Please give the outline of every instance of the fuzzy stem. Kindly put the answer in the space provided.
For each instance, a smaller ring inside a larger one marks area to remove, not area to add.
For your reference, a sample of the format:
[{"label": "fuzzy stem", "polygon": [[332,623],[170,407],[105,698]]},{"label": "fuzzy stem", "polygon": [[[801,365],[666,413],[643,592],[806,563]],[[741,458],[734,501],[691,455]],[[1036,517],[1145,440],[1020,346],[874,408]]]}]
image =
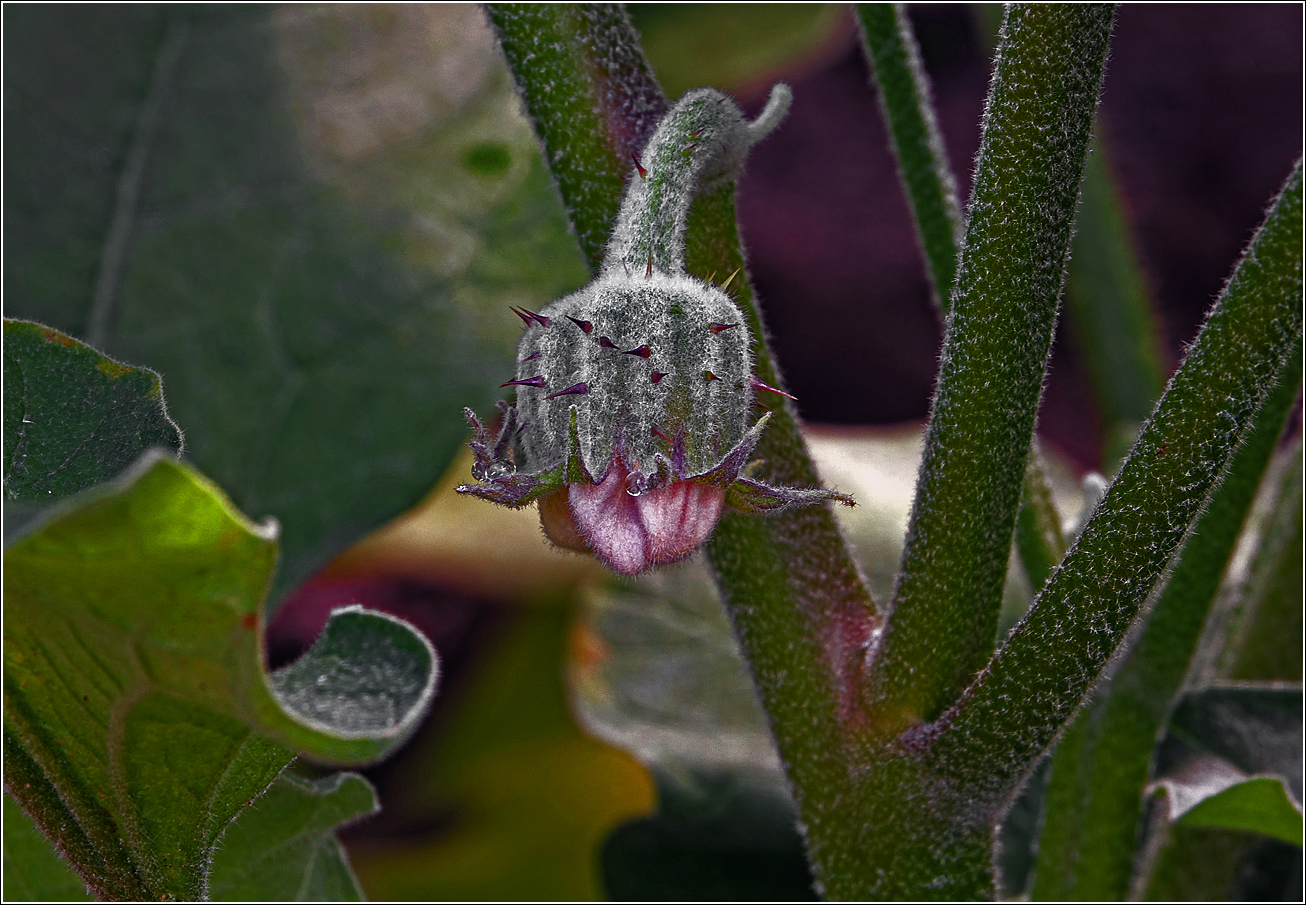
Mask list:
[{"label": "fuzzy stem", "polygon": [[684,237],[689,207],[702,188],[718,180],[733,181],[751,146],[779,124],[793,97],[788,87],[780,83],[773,88],[768,105],[754,123],[746,122],[735,102],[713,89],[701,89],[688,93],[663,120],[636,162],[601,269],[604,276],[643,274],[646,268],[674,276],[684,274]]},{"label": "fuzzy stem", "polygon": [[1238,444],[1300,340],[1302,324],[1302,165],[1300,159],[1280,194],[1096,512],[1021,624],[956,706],[940,719],[931,755],[953,783],[968,788],[976,800],[999,801],[1009,795],[1059,733],[1117,651],[1131,625],[1224,474]]},{"label": "fuzzy stem", "polygon": [[[856,888],[869,888],[874,868],[856,857],[865,809],[841,804],[866,765],[856,741],[860,716],[861,671],[879,623],[875,607],[844,544],[833,515],[827,506],[814,506],[765,518],[732,513],[724,515],[707,546],[708,559],[754,676],[795,791],[817,872],[831,885],[841,877]],[[686,235],[686,269],[697,277],[733,273],[745,264],[738,237],[733,186],[725,185],[698,195],[689,212]],[[805,446],[793,406],[777,405],[755,454],[763,460],[758,479],[805,488],[819,481]],[[538,26],[491,9],[505,47],[593,42],[594,34],[568,30],[587,27],[584,21],[544,23],[545,32],[515,33]],[[768,346],[765,328],[746,274],[741,274],[730,287],[753,338],[754,375],[774,387],[785,387]],[[537,123],[545,117],[534,105],[547,95],[551,74],[510,55],[509,61]],[[568,160],[567,131],[541,127],[546,161]],[[565,202],[574,211],[588,202],[574,193],[577,182],[559,179]],[[635,45],[611,50],[625,59],[639,51]],[[620,108],[600,107],[598,96],[590,101],[607,115],[621,116]],[[755,128],[767,128],[776,117],[764,113]],[[852,873],[839,873],[845,860],[856,863]],[[623,132],[619,122],[604,128]],[[615,189],[609,207],[617,210]]]},{"label": "fuzzy stem", "polygon": [[1055,507],[1042,467],[1039,446],[1036,442],[1031,450],[1023,487],[1021,506],[1018,514],[1015,534],[1017,548],[1026,571],[1031,589],[1035,593],[1042,588],[1052,570],[1065,554],[1066,544],[1061,528],[1060,517]]},{"label": "fuzzy stem", "polygon": [[546,162],[557,183],[571,224],[591,272],[596,273],[619,208],[624,179],[633,169],[632,156],[641,151],[670,105],[641,51],[625,9],[617,4],[589,4],[488,4],[484,6],[539,138]]},{"label": "fuzzy stem", "polygon": [[949,312],[942,359],[899,582],[870,691],[874,715],[884,731],[901,730],[935,718],[954,702],[992,653],[1015,519],[1048,359],[1083,164],[1103,73],[1114,9],[1105,5],[1009,6],[988,102],[957,286]]},{"label": "fuzzy stem", "polygon": [[1145,629],[1091,705],[1080,713],[1053,755],[1044,829],[1039,843],[1034,899],[1122,899],[1129,889],[1142,806],[1154,748],[1185,675],[1218,588],[1287,415],[1297,395],[1302,360],[1300,347],[1285,363],[1278,382],[1230,462],[1227,474],[1196,523],[1164,588],[1150,612]]},{"label": "fuzzy stem", "polygon": [[[903,4],[858,4],[856,9],[862,29],[863,46],[871,66],[878,97],[924,259],[936,309],[945,320],[955,286],[958,251],[964,236],[964,225],[955,178],[950,167],[932,103],[929,79],[923,66],[909,16]],[[1065,543],[1042,465],[1042,455],[1036,443],[1027,468],[1017,525],[1017,551],[1034,589],[1040,588],[1052,566],[1065,554]]]},{"label": "fuzzy stem", "polygon": [[856,6],[867,56],[871,62],[879,100],[926,264],[935,306],[945,315],[948,309],[957,267],[957,250],[963,237],[964,227],[957,187],[945,152],[942,135],[933,108],[929,83],[905,7],[901,4],[862,4]]}]

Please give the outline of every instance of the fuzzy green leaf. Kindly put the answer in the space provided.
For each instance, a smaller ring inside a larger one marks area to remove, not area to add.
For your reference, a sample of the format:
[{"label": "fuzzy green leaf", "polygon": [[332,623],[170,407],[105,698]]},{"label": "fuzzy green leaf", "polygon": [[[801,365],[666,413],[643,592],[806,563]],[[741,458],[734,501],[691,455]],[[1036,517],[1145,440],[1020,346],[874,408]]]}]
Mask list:
[{"label": "fuzzy green leaf", "polygon": [[55,850],[47,838],[10,795],[3,795],[3,898],[7,901],[95,901],[84,882]]},{"label": "fuzzy green leaf", "polygon": [[213,862],[210,896],[218,901],[361,901],[362,892],[333,831],[344,823],[379,811],[374,790],[364,778],[352,773],[338,773],[313,782],[287,772],[227,830]]},{"label": "fuzzy green leaf", "polygon": [[[426,640],[398,620],[352,608],[336,612],[313,650],[283,672],[267,677],[262,660],[263,607],[276,555],[275,526],[250,524],[204,477],[169,457],[150,454],[119,481],[79,497],[9,548],[5,556],[5,782],[12,793],[99,895],[139,898],[167,895],[193,898],[204,894],[213,848],[232,817],[267,788],[299,749],[323,761],[362,762],[382,755],[406,737],[434,691],[436,658]],[[300,689],[311,674],[316,693],[278,698],[273,688]]]},{"label": "fuzzy green leaf", "polygon": [[489,407],[511,366],[517,324],[507,305],[534,307],[579,285],[585,273],[482,13],[473,6],[415,5],[380,12],[362,7],[195,7],[161,5],[126,9],[35,6],[5,10],[5,312],[49,324],[118,358],[156,369],[166,384],[170,411],[186,431],[189,457],[248,513],[278,518],[285,530],[273,601],[343,548],[417,502],[438,480],[465,439],[462,406]]},{"label": "fuzzy green leaf", "polygon": [[[209,893],[214,901],[357,901],[363,898],[343,850],[331,833],[340,823],[375,812],[377,805],[369,783],[355,774],[335,774],[317,782],[282,773],[263,796],[226,829],[213,862]],[[4,796],[4,895],[7,900],[70,901],[94,901],[85,884],[11,797]]]},{"label": "fuzzy green leaf", "polygon": [[153,445],[179,454],[182,448],[182,433],[168,415],[158,375],[151,370],[124,365],[57,331],[39,324],[6,319],[4,325],[4,478],[6,503],[51,504],[115,477]]}]

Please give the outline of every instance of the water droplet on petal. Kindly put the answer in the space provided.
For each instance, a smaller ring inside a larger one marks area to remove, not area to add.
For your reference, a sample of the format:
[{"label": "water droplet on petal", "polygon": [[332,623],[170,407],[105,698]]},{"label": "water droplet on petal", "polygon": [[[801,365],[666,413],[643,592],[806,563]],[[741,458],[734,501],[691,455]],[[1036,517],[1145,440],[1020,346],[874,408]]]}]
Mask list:
[{"label": "water droplet on petal", "polygon": [[639,497],[649,488],[649,481],[648,476],[639,471],[635,471],[628,476],[626,483],[626,493],[633,497]]}]

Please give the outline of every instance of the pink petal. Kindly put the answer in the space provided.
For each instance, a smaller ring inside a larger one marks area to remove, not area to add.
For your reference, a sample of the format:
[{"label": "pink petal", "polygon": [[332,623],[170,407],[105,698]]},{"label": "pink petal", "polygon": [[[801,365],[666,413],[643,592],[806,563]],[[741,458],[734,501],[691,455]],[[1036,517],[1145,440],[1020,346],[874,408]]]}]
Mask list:
[{"label": "pink petal", "polygon": [[621,460],[617,458],[601,483],[595,485],[571,484],[569,490],[569,503],[578,529],[600,559],[617,573],[632,575],[647,570],[650,565],[647,533],[639,516],[635,498],[626,493],[627,470]]},{"label": "pink petal", "polygon": [[649,539],[650,559],[654,565],[668,564],[685,558],[705,542],[720,517],[725,494],[724,488],[685,481],[680,481],[645,493],[635,499]]},{"label": "pink petal", "polygon": [[602,561],[618,573],[632,575],[686,558],[700,547],[710,534],[720,517],[726,490],[717,486],[680,481],[633,496],[627,493],[629,471],[619,456],[598,485],[570,484],[568,500],[577,531]]}]

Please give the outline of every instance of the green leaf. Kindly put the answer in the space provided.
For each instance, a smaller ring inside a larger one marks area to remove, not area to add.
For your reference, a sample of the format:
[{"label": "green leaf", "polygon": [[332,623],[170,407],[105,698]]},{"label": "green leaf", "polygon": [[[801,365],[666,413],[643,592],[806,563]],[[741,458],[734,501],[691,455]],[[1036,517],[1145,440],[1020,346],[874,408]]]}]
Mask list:
[{"label": "green leaf", "polygon": [[[58,845],[97,895],[122,897],[199,896],[205,892],[208,862],[226,824],[273,781],[298,749],[324,761],[361,762],[381,756],[408,735],[434,690],[437,660],[427,641],[399,620],[350,608],[336,612],[313,649],[284,672],[267,677],[263,664],[263,606],[276,555],[275,526],[250,523],[207,481],[180,461],[149,453],[124,478],[78,497],[8,549],[5,555],[5,763],[7,788]],[[305,693],[303,677],[313,674],[321,692]],[[273,692],[278,686],[292,692],[284,703]]]},{"label": "green leaf", "polygon": [[164,406],[160,377],[151,370],[124,365],[55,330],[35,323],[4,319],[4,464],[5,502],[49,504],[116,477],[152,445],[180,454],[183,436]]},{"label": "green leaf", "polygon": [[535,307],[579,285],[585,273],[482,13],[471,6],[339,7],[308,13],[296,8],[203,8],[166,5],[118,12],[31,7],[6,13],[6,312],[50,325],[163,375],[172,414],[186,430],[189,457],[248,513],[275,516],[285,529],[274,601],[347,545],[416,503],[437,481],[466,437],[461,407],[489,407],[509,371],[518,326],[507,305]]},{"label": "green leaf", "polygon": [[1174,711],[1169,734],[1157,754],[1157,779],[1148,789],[1165,793],[1170,821],[1192,826],[1244,830],[1259,833],[1301,846],[1303,841],[1302,794],[1302,687],[1244,684],[1209,688],[1186,695]]},{"label": "green leaf", "polygon": [[387,814],[404,825],[424,827],[427,831],[371,842],[362,837],[351,842],[351,859],[369,897],[378,900],[462,901],[493,900],[588,900],[601,897],[597,848],[614,824],[651,810],[654,795],[648,774],[632,757],[582,732],[573,718],[566,682],[566,659],[574,610],[567,599],[538,599],[507,614],[506,628],[474,667],[475,683],[454,690],[431,726],[405,750],[391,777],[408,794],[387,804]]},{"label": "green leaf", "polygon": [[[371,785],[357,774],[339,773],[314,781],[283,772],[262,797],[245,810],[223,833],[212,867],[209,890],[212,900],[259,901],[359,901],[363,896],[341,847],[331,832],[341,824],[375,812],[378,808]],[[7,795],[4,799],[4,893],[6,900],[95,901],[80,878],[15,802]]]},{"label": "green leaf", "polygon": [[10,795],[3,795],[3,898],[7,901],[96,901],[83,881],[54,849],[46,837]]},{"label": "green leaf", "polygon": [[374,790],[364,778],[354,773],[337,773],[316,781],[303,778],[284,772],[262,798],[247,808],[225,834],[213,862],[210,897],[219,901],[362,901],[362,892],[333,831],[342,824],[379,811]]},{"label": "green leaf", "polygon": [[1277,777],[1251,777],[1237,782],[1212,795],[1206,796],[1181,814],[1175,815],[1172,811],[1172,818],[1185,825],[1250,831],[1277,838],[1301,847],[1303,843],[1303,816],[1299,806],[1292,800],[1282,780]]}]

